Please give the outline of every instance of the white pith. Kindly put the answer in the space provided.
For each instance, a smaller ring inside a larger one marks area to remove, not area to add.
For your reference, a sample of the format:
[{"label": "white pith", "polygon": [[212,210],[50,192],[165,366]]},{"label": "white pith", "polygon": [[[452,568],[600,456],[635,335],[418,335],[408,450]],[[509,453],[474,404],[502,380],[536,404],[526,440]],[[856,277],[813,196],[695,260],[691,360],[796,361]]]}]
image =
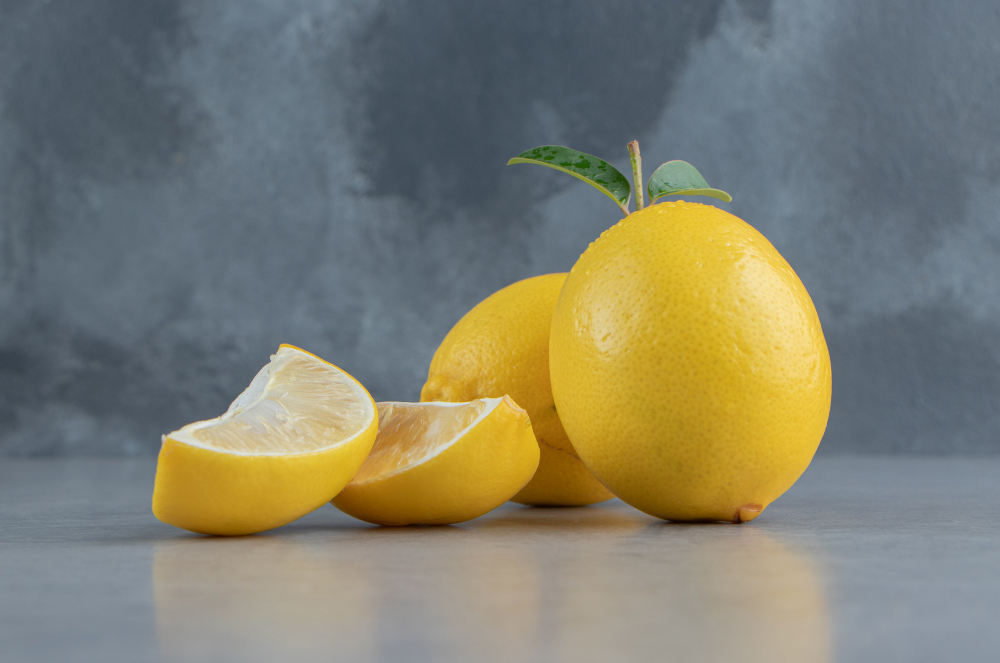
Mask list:
[{"label": "white pith", "polygon": [[[356,486],[388,478],[431,460],[451,447],[492,413],[504,401],[503,397],[478,399],[470,402],[455,403],[435,402],[412,403],[400,402],[377,402],[379,417],[379,435],[368,458],[350,484]],[[415,413],[423,410],[433,417],[436,412],[441,415],[430,419],[431,425],[420,435],[429,442],[422,452],[398,464],[394,468],[387,471],[373,471],[373,465],[379,462],[379,455],[404,452],[412,447],[400,450],[398,445],[391,447],[380,446],[380,442],[388,442],[382,432],[397,422],[398,418],[408,413]],[[457,408],[479,408],[478,414],[465,426],[439,442],[433,443],[438,433],[434,428],[434,424],[440,422],[447,426],[449,410]]]},{"label": "white pith", "polygon": [[282,346],[267,365],[262,368],[249,385],[220,417],[190,424],[163,437],[192,446],[233,455],[256,456],[278,455],[283,456],[321,452],[349,442],[368,429],[376,414],[371,398],[363,387],[343,371],[297,348]]}]

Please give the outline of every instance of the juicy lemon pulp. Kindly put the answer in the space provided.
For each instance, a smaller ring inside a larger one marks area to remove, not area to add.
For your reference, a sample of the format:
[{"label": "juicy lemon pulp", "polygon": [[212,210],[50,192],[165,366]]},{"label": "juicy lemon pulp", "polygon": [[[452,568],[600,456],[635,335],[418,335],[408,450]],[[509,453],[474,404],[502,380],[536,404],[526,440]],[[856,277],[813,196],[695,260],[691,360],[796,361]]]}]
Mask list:
[{"label": "juicy lemon pulp", "polygon": [[215,419],[194,423],[166,436],[183,443],[226,453],[250,455],[277,455],[313,452],[347,440],[370,423],[374,414],[371,399],[363,387],[340,369],[296,348],[285,345],[273,357],[272,361],[261,369],[248,387],[231,405],[225,414]]},{"label": "juicy lemon pulp", "polygon": [[374,441],[377,428],[375,403],[365,389],[344,371],[294,346],[283,345],[222,417],[189,425],[164,437],[159,457],[153,497],[153,511],[157,518],[172,525],[200,533],[228,535],[250,534],[284,525],[321,506],[344,487],[364,461]]},{"label": "juicy lemon pulp", "polygon": [[484,514],[511,498],[531,479],[538,465],[539,451],[527,413],[506,396],[502,398],[480,399],[466,403],[379,403],[379,433],[373,450],[355,477],[333,501],[339,509],[359,519],[380,525],[445,524],[461,522]]},{"label": "juicy lemon pulp", "polygon": [[501,399],[481,399],[467,403],[446,403],[423,404],[392,402],[378,403],[379,427],[374,448],[351,483],[359,483],[402,471],[425,462],[455,442],[466,429],[470,427],[499,404]]}]

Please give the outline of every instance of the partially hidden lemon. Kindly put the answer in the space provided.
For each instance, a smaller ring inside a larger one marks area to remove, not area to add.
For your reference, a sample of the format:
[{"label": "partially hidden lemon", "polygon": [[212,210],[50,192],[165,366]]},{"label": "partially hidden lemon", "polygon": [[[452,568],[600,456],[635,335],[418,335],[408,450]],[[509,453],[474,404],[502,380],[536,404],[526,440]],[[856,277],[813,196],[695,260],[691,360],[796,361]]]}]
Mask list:
[{"label": "partially hidden lemon", "polygon": [[799,277],[765,237],[742,220],[712,206],[678,201],[654,205],[629,215],[591,244],[571,270],[554,312],[550,344],[552,389],[561,420],[581,458],[605,486],[630,505],[662,519],[746,522],[752,519],[792,485],[809,464],[826,428],[831,398],[831,363],[817,312]]},{"label": "partially hidden lemon", "polygon": [[433,357],[426,382],[421,393],[421,400],[458,402],[507,395],[528,412],[540,449],[540,462],[535,476],[512,500],[532,505],[579,506],[610,499],[613,495],[596,480],[579,458],[564,430],[553,401],[549,372],[549,332],[553,313],[566,273],[556,273],[526,279],[505,287],[478,304],[459,320],[446,336]]},{"label": "partially hidden lemon", "polygon": [[158,461],[152,505],[157,519],[200,534],[243,535],[280,527],[316,509],[336,495],[357,472],[373,445],[377,430],[377,414],[374,401],[364,387],[344,371],[306,351],[284,344],[223,415],[215,419],[194,423],[164,436]]},{"label": "partially hidden lemon", "polygon": [[537,469],[539,452],[527,413],[507,397],[488,399],[479,399],[466,403],[379,403],[379,431],[374,447],[359,471],[343,491],[333,499],[334,505],[351,516],[379,525],[442,524],[457,523],[481,516],[509,499],[527,483]]}]

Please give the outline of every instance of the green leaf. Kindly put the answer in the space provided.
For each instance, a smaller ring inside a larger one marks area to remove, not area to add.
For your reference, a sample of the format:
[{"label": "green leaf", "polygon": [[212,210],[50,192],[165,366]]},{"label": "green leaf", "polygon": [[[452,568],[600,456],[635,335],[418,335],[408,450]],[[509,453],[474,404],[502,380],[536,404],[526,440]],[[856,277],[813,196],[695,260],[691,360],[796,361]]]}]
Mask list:
[{"label": "green leaf", "polygon": [[628,181],[622,173],[609,163],[597,157],[564,147],[550,145],[533,148],[509,160],[508,165],[522,163],[531,163],[547,166],[569,174],[589,184],[614,200],[626,215],[629,215],[628,205],[631,194],[631,189]]},{"label": "green leaf", "polygon": [[651,205],[660,197],[668,195],[686,194],[693,196],[707,196],[719,199],[725,202],[730,202],[733,198],[727,193],[718,189],[711,188],[697,169],[687,162],[679,160],[674,160],[663,164],[651,176],[647,187]]}]

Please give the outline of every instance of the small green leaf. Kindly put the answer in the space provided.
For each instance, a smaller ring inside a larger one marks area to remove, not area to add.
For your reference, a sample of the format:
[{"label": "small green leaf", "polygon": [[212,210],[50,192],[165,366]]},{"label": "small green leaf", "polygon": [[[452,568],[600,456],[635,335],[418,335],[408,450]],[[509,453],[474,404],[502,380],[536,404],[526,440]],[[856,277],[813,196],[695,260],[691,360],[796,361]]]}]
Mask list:
[{"label": "small green leaf", "polygon": [[684,161],[674,160],[663,164],[651,176],[647,186],[651,205],[660,197],[668,195],[686,194],[690,195],[707,196],[719,199],[729,203],[732,199],[729,194],[721,190],[710,188],[707,182],[696,168]]},{"label": "small green leaf", "polygon": [[597,157],[564,147],[551,145],[533,148],[509,160],[508,165],[522,163],[532,163],[547,166],[569,174],[593,186],[614,200],[626,215],[629,215],[628,205],[631,194],[631,189],[628,181],[622,173],[609,163]]}]

